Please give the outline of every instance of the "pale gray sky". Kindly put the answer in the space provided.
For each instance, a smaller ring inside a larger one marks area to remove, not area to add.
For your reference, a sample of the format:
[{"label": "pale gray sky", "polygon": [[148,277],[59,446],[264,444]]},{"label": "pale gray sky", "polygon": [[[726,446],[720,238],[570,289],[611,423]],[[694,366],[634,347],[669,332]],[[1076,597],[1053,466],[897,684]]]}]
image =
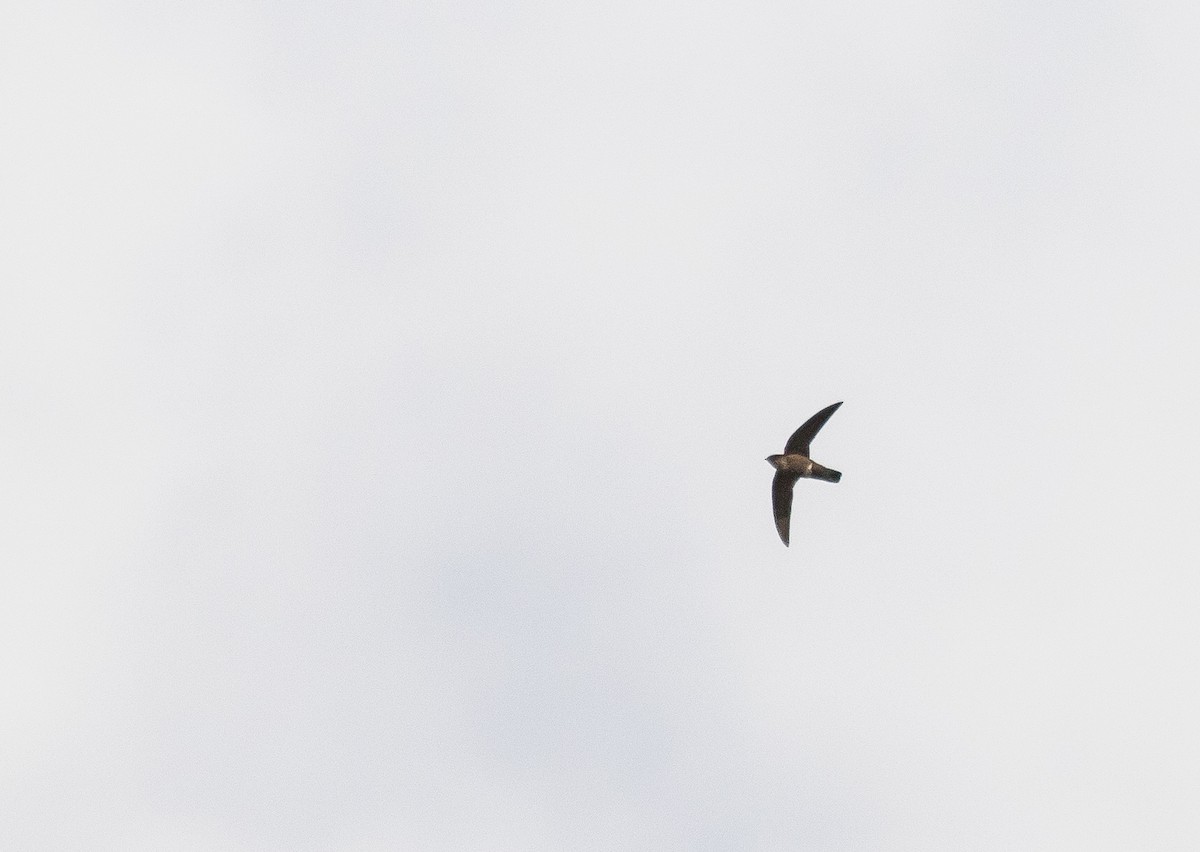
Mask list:
[{"label": "pale gray sky", "polygon": [[[17,3],[0,14],[2,268],[0,493],[7,522],[0,543],[0,839],[6,848],[70,850],[935,850],[1194,849],[1200,841],[1200,487],[1198,483],[1200,16],[1187,2],[520,3]],[[841,399],[813,450],[843,481],[798,483],[790,550],[774,534],[766,457],[812,412]]]}]

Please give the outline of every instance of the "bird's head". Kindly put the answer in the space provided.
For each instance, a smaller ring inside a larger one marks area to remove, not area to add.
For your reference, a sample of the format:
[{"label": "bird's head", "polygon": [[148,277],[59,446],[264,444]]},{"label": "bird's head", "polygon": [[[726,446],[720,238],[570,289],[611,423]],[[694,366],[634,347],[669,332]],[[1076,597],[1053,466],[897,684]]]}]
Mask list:
[{"label": "bird's head", "polygon": [[780,465],[780,461],[784,456],[781,454],[774,454],[769,456],[764,459],[774,467],[778,469]]}]

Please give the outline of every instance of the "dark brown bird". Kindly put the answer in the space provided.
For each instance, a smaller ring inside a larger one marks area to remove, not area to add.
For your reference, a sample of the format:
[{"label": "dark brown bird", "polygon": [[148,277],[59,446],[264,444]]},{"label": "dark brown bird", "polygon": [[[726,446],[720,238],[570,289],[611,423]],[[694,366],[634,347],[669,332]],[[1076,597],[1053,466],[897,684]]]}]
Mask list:
[{"label": "dark brown bird", "polygon": [[776,469],[772,484],[772,497],[775,522],[779,534],[785,546],[789,546],[790,520],[794,484],[800,478],[815,478],[834,483],[840,481],[841,473],[818,464],[810,458],[810,444],[816,435],[843,402],[838,402],[816,413],[793,433],[786,443],[784,453],[769,456],[765,459]]}]

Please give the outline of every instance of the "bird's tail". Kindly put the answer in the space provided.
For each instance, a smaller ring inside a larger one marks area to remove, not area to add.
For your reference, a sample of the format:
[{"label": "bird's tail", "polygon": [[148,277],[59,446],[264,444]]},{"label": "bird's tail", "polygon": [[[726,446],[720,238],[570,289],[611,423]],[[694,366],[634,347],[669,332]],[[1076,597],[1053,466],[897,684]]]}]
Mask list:
[{"label": "bird's tail", "polygon": [[814,463],[812,477],[833,483],[839,482],[842,476],[841,472],[818,465]]}]

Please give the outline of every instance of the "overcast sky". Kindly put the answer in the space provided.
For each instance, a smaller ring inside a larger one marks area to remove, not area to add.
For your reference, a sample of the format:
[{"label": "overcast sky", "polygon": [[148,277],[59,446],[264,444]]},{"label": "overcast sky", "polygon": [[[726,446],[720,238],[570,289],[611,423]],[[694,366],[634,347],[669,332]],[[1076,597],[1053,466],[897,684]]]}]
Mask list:
[{"label": "overcast sky", "polygon": [[[933,850],[1196,849],[1200,843],[1200,413],[1197,409],[1200,302],[1200,15],[1189,2],[484,2],[13,3],[0,14],[0,400],[0,676],[0,838],[6,848],[61,850]],[[774,533],[766,461],[807,416],[842,399],[812,449],[843,481],[797,484],[790,549]]]}]

